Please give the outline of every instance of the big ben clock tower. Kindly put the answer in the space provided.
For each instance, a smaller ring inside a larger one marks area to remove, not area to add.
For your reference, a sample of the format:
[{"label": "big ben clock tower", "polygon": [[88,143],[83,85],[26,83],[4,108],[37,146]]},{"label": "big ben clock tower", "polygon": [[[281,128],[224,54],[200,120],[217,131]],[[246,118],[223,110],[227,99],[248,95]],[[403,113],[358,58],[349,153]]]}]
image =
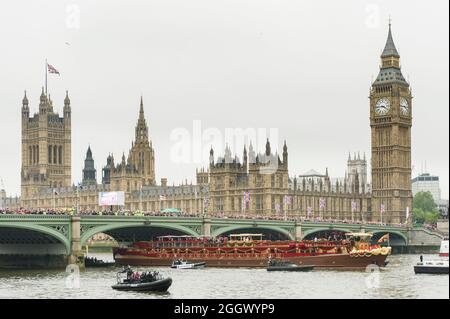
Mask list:
[{"label": "big ben clock tower", "polygon": [[391,29],[390,23],[387,41],[381,57],[381,64],[380,71],[371,88],[370,97],[371,152],[372,182],[372,219],[388,223],[403,223],[406,219],[406,211],[412,209],[411,172],[411,137],[412,115],[412,97],[409,85],[402,75],[400,63],[400,57],[393,40]]}]

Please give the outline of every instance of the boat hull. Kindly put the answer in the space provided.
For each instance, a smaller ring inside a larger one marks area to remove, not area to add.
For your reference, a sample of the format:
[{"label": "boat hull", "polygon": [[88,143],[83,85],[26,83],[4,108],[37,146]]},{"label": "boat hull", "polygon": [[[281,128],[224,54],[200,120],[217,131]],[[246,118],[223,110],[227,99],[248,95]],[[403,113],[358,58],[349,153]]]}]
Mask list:
[{"label": "boat hull", "polygon": [[272,272],[302,272],[311,271],[315,268],[314,267],[313,265],[310,266],[306,265],[304,266],[287,266],[285,267],[281,266],[277,266],[269,267],[268,266],[267,271]]},{"label": "boat hull", "polygon": [[85,267],[88,268],[104,268],[111,267],[115,266],[115,262],[107,262],[103,263],[85,263]]},{"label": "boat hull", "polygon": [[202,269],[206,267],[206,263],[204,262],[200,263],[191,264],[177,265],[172,265],[171,268],[174,269],[183,269],[187,270],[192,269]]},{"label": "boat hull", "polygon": [[153,282],[146,283],[130,284],[117,284],[112,286],[113,289],[123,291],[132,291],[147,292],[151,291],[158,292],[166,292],[172,284],[172,280],[171,278],[167,278],[165,279]]},{"label": "boat hull", "polygon": [[415,273],[418,274],[449,274],[449,267],[429,266],[415,266],[414,269]]},{"label": "boat hull", "polygon": [[[284,257],[283,260],[299,265],[313,265],[317,268],[322,269],[332,269],[351,270],[364,269],[369,265],[374,264],[381,267],[385,267],[387,255],[355,256],[348,254],[327,254],[327,255]],[[206,262],[208,267],[231,268],[267,268],[267,258],[238,257],[232,258],[228,257],[220,258],[213,258],[205,256],[199,256],[198,259],[194,257],[189,259],[191,263],[202,262]],[[138,255],[125,255],[115,254],[115,260],[118,265],[142,266],[161,267],[171,267],[174,257],[153,257]]]}]

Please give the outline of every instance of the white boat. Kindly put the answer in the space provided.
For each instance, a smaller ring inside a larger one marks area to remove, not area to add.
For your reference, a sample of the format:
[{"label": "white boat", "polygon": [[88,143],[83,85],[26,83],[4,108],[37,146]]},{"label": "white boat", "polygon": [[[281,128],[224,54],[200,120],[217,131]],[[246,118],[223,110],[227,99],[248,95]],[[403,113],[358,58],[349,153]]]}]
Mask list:
[{"label": "white boat", "polygon": [[205,262],[195,263],[189,263],[188,261],[180,260],[175,260],[172,264],[171,268],[174,269],[200,269],[205,267],[206,265],[206,263]]},{"label": "white boat", "polygon": [[448,238],[446,239],[444,239],[441,243],[440,252],[439,256],[442,257],[449,257],[449,242]]},{"label": "white boat", "polygon": [[432,260],[420,262],[414,267],[414,270],[416,274],[449,274],[449,260],[441,259],[443,260],[435,259],[437,260]]},{"label": "white boat", "polygon": [[448,239],[444,239],[441,243],[439,257],[429,260],[424,260],[421,255],[421,260],[414,268],[415,274],[449,274],[449,243]]}]

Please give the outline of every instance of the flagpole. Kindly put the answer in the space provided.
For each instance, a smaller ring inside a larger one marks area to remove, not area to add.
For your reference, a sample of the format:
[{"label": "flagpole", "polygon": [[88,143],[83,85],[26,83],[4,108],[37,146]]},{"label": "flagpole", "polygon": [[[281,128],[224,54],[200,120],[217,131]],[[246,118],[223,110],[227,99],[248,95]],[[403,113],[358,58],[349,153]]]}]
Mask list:
[{"label": "flagpole", "polygon": [[47,77],[48,69],[47,58],[45,61],[45,94],[47,97]]}]

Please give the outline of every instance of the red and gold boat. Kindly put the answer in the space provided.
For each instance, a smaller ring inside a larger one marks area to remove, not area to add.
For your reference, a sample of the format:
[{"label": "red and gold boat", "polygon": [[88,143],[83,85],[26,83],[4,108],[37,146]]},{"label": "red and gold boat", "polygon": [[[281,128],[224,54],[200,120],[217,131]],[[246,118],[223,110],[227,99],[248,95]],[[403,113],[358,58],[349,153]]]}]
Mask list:
[{"label": "red and gold boat", "polygon": [[284,241],[273,241],[263,240],[263,235],[257,234],[248,234],[230,235],[230,238],[198,238],[187,236],[169,236],[159,237],[156,241],[137,242],[128,247],[118,247],[113,250],[114,258],[117,264],[122,265],[145,266],[171,266],[173,261],[179,259],[188,260],[193,263],[206,262],[207,267],[220,267],[227,268],[238,267],[261,268],[267,267],[268,259],[282,259],[298,265],[313,265],[317,268],[350,270],[355,269],[364,269],[369,265],[374,264],[384,268],[386,264],[386,258],[391,252],[391,248],[378,245],[371,245],[370,240],[373,234],[365,233],[348,233],[345,240],[333,241],[324,240]]}]

